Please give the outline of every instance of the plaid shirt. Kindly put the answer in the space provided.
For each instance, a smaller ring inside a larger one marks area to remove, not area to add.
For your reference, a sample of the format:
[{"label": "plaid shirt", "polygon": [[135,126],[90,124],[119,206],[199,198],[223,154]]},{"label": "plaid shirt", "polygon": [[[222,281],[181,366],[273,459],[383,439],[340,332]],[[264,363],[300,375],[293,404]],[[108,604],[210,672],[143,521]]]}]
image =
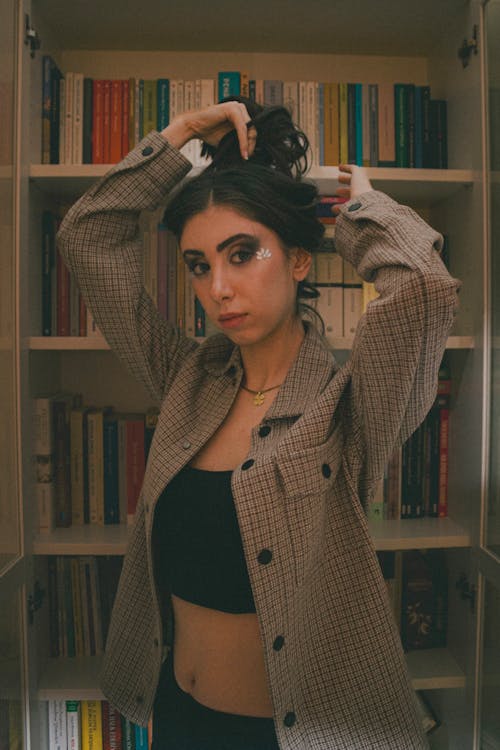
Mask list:
[{"label": "plaid shirt", "polygon": [[[457,307],[458,281],[450,276],[439,257],[443,239],[414,212],[378,191],[370,191],[344,204],[336,225],[336,248],[379,293],[360,320],[349,360],[339,367],[322,336],[309,324],[300,352],[263,421],[271,430],[252,429],[249,457],[233,473],[232,488],[260,629],[277,735],[281,750],[421,749],[428,747],[420,722],[400,640],[364,513],[395,447],[407,439],[424,418],[435,399],[438,371]],[[150,716],[165,647],[159,596],[153,578],[151,531],[155,503],[167,483],[203,446],[223,422],[237,394],[243,371],[239,349],[222,334],[197,342],[164,322],[144,288],[138,222],[141,210],[157,208],[191,168],[190,163],[155,131],[84,195],[65,216],[58,237],[59,246],[101,331],[127,368],[145,385],[160,411],[112,615],[101,681],[103,692],[116,709],[143,726]],[[168,592],[161,592],[166,603],[168,621],[173,621]],[[278,651],[272,645],[279,634],[285,640]]]}]

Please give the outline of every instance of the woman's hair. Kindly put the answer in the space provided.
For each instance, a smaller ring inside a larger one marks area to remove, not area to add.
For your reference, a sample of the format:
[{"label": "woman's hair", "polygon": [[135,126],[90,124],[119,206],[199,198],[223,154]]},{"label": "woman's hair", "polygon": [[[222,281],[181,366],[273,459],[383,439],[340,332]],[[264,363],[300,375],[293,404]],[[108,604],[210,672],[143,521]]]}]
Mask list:
[{"label": "woman's hair", "polygon": [[[222,101],[236,101],[244,103],[251,118],[247,127],[254,126],[257,137],[254,151],[248,160],[242,158],[236,131],[231,131],[220,142],[216,148],[204,143],[201,154],[210,157],[212,161],[199,176],[187,181],[168,203],[164,216],[165,225],[175,234],[178,241],[188,220],[212,205],[227,206],[274,231],[280,239],[285,253],[295,247],[300,247],[311,253],[319,249],[325,229],[316,216],[316,206],[319,198],[316,186],[303,178],[308,166],[309,143],[306,135],[294,125],[289,111],[283,106],[264,107],[244,97],[228,97]],[[319,297],[317,289],[309,282],[305,280],[298,283],[297,308],[300,314],[312,315],[323,323],[316,310],[302,301]]]}]

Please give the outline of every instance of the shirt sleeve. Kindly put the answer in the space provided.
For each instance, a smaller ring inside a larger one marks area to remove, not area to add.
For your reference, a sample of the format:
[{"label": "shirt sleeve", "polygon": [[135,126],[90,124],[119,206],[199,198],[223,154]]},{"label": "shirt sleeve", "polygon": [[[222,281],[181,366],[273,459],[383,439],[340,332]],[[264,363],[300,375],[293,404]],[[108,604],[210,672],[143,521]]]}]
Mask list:
[{"label": "shirt sleeve", "polygon": [[387,462],[394,449],[406,441],[424,419],[436,396],[439,370],[449,333],[458,309],[458,292],[462,283],[450,275],[440,257],[444,238],[410,208],[399,204],[381,191],[367,191],[344,205],[336,221],[336,247],[339,253],[354,266],[363,280],[374,283],[379,296],[370,302],[358,324],[348,365],[351,371],[349,453],[357,465],[351,468],[357,479],[360,496],[365,502],[382,476]]},{"label": "shirt sleeve", "polygon": [[139,229],[140,211],[156,209],[191,168],[192,164],[157,132],[151,132],[118,164],[84,194],[64,217],[57,237],[58,247],[70,271],[75,277],[86,304],[107,341],[128,369],[146,388],[156,402],[160,401],[187,354],[199,345],[177,328],[167,323],[159,313],[144,286],[143,275],[143,257]]}]

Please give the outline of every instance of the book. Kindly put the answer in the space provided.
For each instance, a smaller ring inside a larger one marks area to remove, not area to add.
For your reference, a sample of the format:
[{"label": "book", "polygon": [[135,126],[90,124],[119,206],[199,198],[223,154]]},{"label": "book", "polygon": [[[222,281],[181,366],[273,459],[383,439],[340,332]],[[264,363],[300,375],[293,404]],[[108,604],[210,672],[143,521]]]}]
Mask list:
[{"label": "book", "polygon": [[81,738],[80,702],[77,700],[66,700],[66,707],[67,733],[67,750],[80,750],[81,743],[80,736]]},{"label": "book", "polygon": [[81,716],[82,750],[103,750],[102,725],[102,714],[101,701],[97,700],[83,700],[81,703]]},{"label": "book", "polygon": [[48,702],[48,717],[49,739],[49,744],[50,750],[67,750],[68,746],[67,741],[67,730],[66,707],[65,701],[61,699],[50,699]]},{"label": "book", "polygon": [[406,550],[403,554],[403,576],[401,630],[402,643],[405,651],[432,648],[441,648],[446,645],[447,631],[447,575],[446,560],[442,550]]}]

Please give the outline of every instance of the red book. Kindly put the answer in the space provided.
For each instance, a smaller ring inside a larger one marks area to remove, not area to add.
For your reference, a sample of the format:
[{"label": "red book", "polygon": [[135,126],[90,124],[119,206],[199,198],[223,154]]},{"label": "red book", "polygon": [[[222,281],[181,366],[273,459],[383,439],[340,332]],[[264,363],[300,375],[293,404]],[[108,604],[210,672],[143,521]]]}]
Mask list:
[{"label": "red book", "polygon": [[102,727],[102,750],[111,750],[110,739],[110,707],[109,702],[104,700],[105,701],[101,701]]},{"label": "red book", "polygon": [[57,297],[56,330],[58,336],[70,336],[70,274],[58,250],[57,255]]},{"label": "red book", "polygon": [[127,513],[128,521],[131,522],[135,514],[137,503],[142,486],[145,468],[145,446],[144,419],[142,415],[137,415],[127,418],[126,429],[126,477],[127,499]]},{"label": "red book", "polygon": [[448,471],[449,449],[449,404],[448,399],[445,395],[444,397],[438,397],[439,413],[439,481],[438,504],[438,517],[443,518],[448,516]]},{"label": "red book", "polygon": [[121,158],[123,158],[129,153],[129,126],[130,104],[129,79],[126,80],[122,80],[122,137]]},{"label": "red book", "polygon": [[122,80],[111,80],[110,121],[110,163],[116,164],[121,160],[122,150],[122,112],[123,108],[122,95]]},{"label": "red book", "polygon": [[97,164],[104,163],[104,147],[103,126],[104,122],[103,118],[104,102],[104,81],[96,79],[93,82],[93,101],[92,124],[92,163]]},{"label": "red book", "polygon": [[122,750],[122,734],[121,715],[113,706],[109,706],[108,714],[109,728],[109,750]]},{"label": "red book", "polygon": [[103,84],[104,88],[103,99],[103,155],[104,163],[108,164],[111,163],[111,80],[104,80]]}]

